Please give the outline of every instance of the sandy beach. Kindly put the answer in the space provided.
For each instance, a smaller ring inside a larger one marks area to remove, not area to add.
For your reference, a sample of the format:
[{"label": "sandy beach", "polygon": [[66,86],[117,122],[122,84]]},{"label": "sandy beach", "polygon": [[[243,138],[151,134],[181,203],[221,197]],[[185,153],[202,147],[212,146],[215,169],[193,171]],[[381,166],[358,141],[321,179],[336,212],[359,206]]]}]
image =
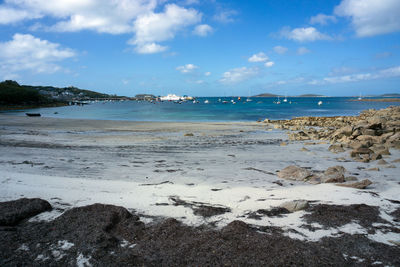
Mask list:
[{"label": "sandy beach", "polygon": [[[276,227],[282,236],[309,244],[321,242],[327,238],[338,239],[348,235],[356,236],[398,251],[400,240],[399,221],[394,215],[400,206],[399,149],[390,149],[390,155],[384,155],[384,160],[389,163],[383,166],[376,161],[366,162],[355,162],[346,151],[334,153],[328,150],[329,141],[299,141],[289,140],[285,129],[276,129],[273,124],[252,122],[202,123],[139,122],[34,118],[0,115],[0,202],[9,201],[21,198],[40,198],[49,202],[54,209],[30,218],[29,222],[52,221],[70,209],[100,203],[121,206],[136,214],[148,228],[172,218],[189,227],[201,227],[205,225],[217,231],[238,220],[259,230],[263,227]],[[323,183],[317,184],[279,178],[276,173],[290,165],[296,165],[316,174],[322,173],[330,167],[339,165],[345,168],[345,176],[358,180],[367,179],[372,182],[365,190],[340,186],[335,183]],[[360,218],[350,218],[346,223],[329,225],[307,217],[319,205],[346,207],[360,204],[376,208],[379,220],[366,225]],[[346,254],[340,256],[352,263],[391,264],[399,261],[372,260],[369,255],[362,256]],[[302,201],[306,204],[303,208],[275,216],[268,213],[290,201]]]}]

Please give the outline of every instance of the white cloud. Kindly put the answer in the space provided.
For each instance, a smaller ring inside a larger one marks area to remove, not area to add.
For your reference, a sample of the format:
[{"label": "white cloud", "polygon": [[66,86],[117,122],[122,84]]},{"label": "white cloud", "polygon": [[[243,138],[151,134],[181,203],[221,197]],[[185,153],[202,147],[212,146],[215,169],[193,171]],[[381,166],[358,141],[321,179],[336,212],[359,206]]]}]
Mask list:
[{"label": "white cloud", "polygon": [[312,85],[334,84],[341,83],[356,82],[372,80],[381,79],[387,78],[400,77],[400,66],[396,66],[396,67],[389,68],[378,71],[374,73],[362,73],[349,75],[345,75],[332,77],[326,77],[320,80],[313,80],[308,83]]},{"label": "white cloud", "polygon": [[332,40],[332,37],[329,36],[320,32],[315,28],[314,27],[300,28],[296,28],[292,30],[290,28],[286,27],[281,30],[280,35],[285,38],[296,41],[301,42],[308,42],[320,40]]},{"label": "white cloud", "polygon": [[311,52],[310,50],[305,47],[299,47],[297,50],[297,54],[299,55],[303,55]]},{"label": "white cloud", "polygon": [[[150,44],[155,47],[161,47],[155,42],[160,42],[173,39],[178,31],[187,26],[197,23],[201,20],[201,14],[193,9],[188,9],[180,7],[174,4],[169,4],[165,6],[164,12],[160,13],[153,13],[153,12],[142,15],[138,17],[134,24],[134,29],[136,34],[134,38],[129,41],[129,44],[136,45],[136,50],[140,53],[142,47]],[[161,50],[157,49],[153,52],[158,52]],[[162,50],[166,50],[164,46]]]},{"label": "white cloud", "polygon": [[9,24],[17,22],[24,20],[39,18],[42,16],[34,12],[30,12],[26,10],[20,10],[4,6],[0,6],[0,24]]},{"label": "white cloud", "polygon": [[[10,8],[20,12],[26,12],[55,18],[59,20],[56,24],[44,28],[49,30],[60,31],[62,32],[67,31],[71,32],[85,30],[91,30],[103,33],[119,34],[133,32],[132,23],[140,14],[151,12],[157,7],[157,0],[115,0],[111,1],[105,0],[84,0],[80,1],[76,0],[59,0],[55,1],[43,0],[7,0],[5,5],[0,8]],[[32,19],[32,17],[26,16],[19,19]]]},{"label": "white cloud", "polygon": [[[193,8],[187,8],[181,7],[175,4],[166,4],[161,12],[157,10],[166,2],[159,0],[60,0],[55,1],[43,0],[6,0],[5,3],[0,5],[0,24],[7,24],[24,20],[49,17],[51,21],[56,21],[52,24],[43,24],[43,21],[34,23],[32,29],[41,29],[50,31],[65,32],[75,32],[85,30],[89,30],[101,33],[120,34],[132,33],[136,35],[127,43],[134,45],[135,49],[138,53],[155,53],[164,51],[168,48],[158,43],[168,40],[173,39],[178,32],[186,27],[200,22],[202,14]],[[203,29],[203,33],[209,33],[209,29]]]},{"label": "white cloud", "polygon": [[187,65],[177,67],[176,70],[180,71],[182,73],[188,73],[192,72],[199,67],[193,64],[185,64]]},{"label": "white cloud", "polygon": [[331,22],[334,23],[338,22],[337,21],[336,17],[331,15],[319,14],[310,18],[310,24],[316,24],[325,25]]},{"label": "white cloud", "polygon": [[67,48],[60,48],[60,45],[56,43],[52,43],[46,40],[42,40],[29,34],[20,34],[16,33],[11,40],[7,42],[0,43],[0,70],[2,74],[9,75],[16,72],[25,70],[32,71],[36,73],[53,73],[61,69],[61,67],[55,63],[65,59],[73,57],[77,54],[72,50]]},{"label": "white cloud", "polygon": [[372,36],[400,31],[400,0],[343,0],[335,9],[335,15],[341,16],[350,17],[357,36],[362,37]]},{"label": "white cloud", "polygon": [[259,69],[256,67],[250,68],[244,67],[240,67],[242,68],[235,68],[223,73],[222,79],[218,80],[222,83],[227,84],[232,84],[242,82],[251,78],[259,74]]},{"label": "white cloud", "polygon": [[211,72],[205,72],[204,75],[206,76],[210,76],[211,74]]},{"label": "white cloud", "polygon": [[213,19],[219,22],[224,23],[231,23],[235,21],[234,18],[238,13],[237,11],[233,10],[223,10],[213,16]]},{"label": "white cloud", "polygon": [[255,54],[251,56],[248,60],[250,62],[254,62],[252,63],[259,62],[264,62],[269,60],[268,56],[267,56],[262,52]]},{"label": "white cloud", "polygon": [[269,61],[264,64],[264,65],[269,68],[270,67],[272,67],[275,63],[273,61]]},{"label": "white cloud", "polygon": [[276,46],[273,48],[276,53],[281,54],[285,54],[287,52],[288,48],[281,46]]},{"label": "white cloud", "polygon": [[157,44],[153,42],[154,43],[146,43],[136,46],[135,50],[137,53],[144,54],[150,54],[162,52],[167,50],[168,48],[168,47]]},{"label": "white cloud", "polygon": [[200,36],[204,37],[213,32],[213,28],[210,26],[206,24],[200,24],[202,25],[197,25],[193,31],[194,34]]}]

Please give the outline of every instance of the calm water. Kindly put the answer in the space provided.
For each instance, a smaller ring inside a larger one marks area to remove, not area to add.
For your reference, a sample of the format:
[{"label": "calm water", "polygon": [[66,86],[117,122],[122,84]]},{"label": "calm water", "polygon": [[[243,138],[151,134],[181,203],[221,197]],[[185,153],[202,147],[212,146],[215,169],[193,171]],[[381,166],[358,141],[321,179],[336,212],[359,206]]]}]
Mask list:
[{"label": "calm water", "polygon": [[[130,101],[120,102],[100,102],[82,106],[71,106],[51,108],[44,108],[7,112],[9,114],[25,116],[25,112],[36,112],[40,113],[45,117],[69,118],[90,119],[119,120],[146,121],[254,121],[267,118],[272,119],[288,119],[300,116],[324,116],[347,115],[357,115],[360,111],[371,108],[379,109],[387,107],[391,105],[400,105],[400,102],[358,102],[348,101],[355,98],[334,97],[316,98],[288,98],[288,102],[283,102],[279,105],[273,103],[277,98],[252,98],[252,102],[246,102],[244,97],[240,102],[235,97],[236,105],[229,101],[234,98],[222,97],[210,97],[206,98],[197,98],[201,102],[195,105],[191,101],[180,104],[169,102],[155,103]],[[228,101],[230,103],[224,104],[218,101],[219,99]],[[319,106],[317,103],[321,100],[323,104]],[[206,99],[210,102],[207,104],[203,103]]]}]

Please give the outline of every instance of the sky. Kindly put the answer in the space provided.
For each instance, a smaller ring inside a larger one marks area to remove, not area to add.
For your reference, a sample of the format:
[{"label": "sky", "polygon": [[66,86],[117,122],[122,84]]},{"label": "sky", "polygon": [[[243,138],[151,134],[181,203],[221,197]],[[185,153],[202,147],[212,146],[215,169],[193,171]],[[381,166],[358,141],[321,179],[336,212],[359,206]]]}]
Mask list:
[{"label": "sky", "polygon": [[293,0],[289,1],[269,0],[236,1],[210,0],[56,0],[0,0],[0,80],[12,79],[22,84],[36,85],[71,86],[112,94],[131,96],[142,93],[161,95],[172,93],[180,95],[207,96],[253,95],[264,93],[295,95],[310,93],[334,96],[400,93],[400,0]]}]

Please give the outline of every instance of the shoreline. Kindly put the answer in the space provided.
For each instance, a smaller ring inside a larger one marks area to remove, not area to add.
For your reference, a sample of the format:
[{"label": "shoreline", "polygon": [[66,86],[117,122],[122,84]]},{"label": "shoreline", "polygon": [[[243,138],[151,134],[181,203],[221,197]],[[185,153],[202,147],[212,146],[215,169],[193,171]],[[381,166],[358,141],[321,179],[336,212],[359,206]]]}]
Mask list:
[{"label": "shoreline", "polygon": [[[337,265],[364,262],[370,264],[379,261],[385,264],[396,265],[397,261],[387,256],[388,251],[399,252],[400,222],[396,214],[400,212],[400,181],[396,170],[400,167],[400,150],[396,148],[398,139],[389,139],[396,134],[398,107],[376,112],[373,117],[367,112],[355,117],[344,116],[332,117],[306,117],[289,120],[241,123],[237,122],[146,122],[35,118],[0,115],[0,132],[1,202],[25,198],[41,198],[49,202],[53,209],[28,218],[16,227],[22,231],[33,231],[37,224],[46,227],[68,220],[68,212],[82,212],[97,203],[120,206],[130,211],[142,224],[137,237],[117,234],[118,231],[129,232],[134,228],[116,224],[117,230],[103,233],[119,241],[108,243],[117,256],[117,263],[128,253],[136,253],[140,260],[132,261],[137,265],[151,265],[144,250],[152,244],[169,252],[168,257],[156,256],[158,265],[163,263],[178,264],[177,242],[195,242],[188,251],[189,255],[197,249],[208,255],[193,234],[198,233],[208,240],[210,236],[231,233],[227,239],[232,240],[245,233],[265,245],[273,239],[280,240],[284,246],[304,246],[299,262],[308,263],[306,256],[313,249],[334,260]],[[28,253],[36,263],[64,263],[77,260],[81,252],[92,263],[99,263],[103,256],[83,249],[86,241],[59,233],[57,239],[49,239],[53,247],[34,248],[35,242],[45,242],[39,237],[24,239],[16,236],[11,247],[15,250],[25,244],[30,250],[18,250],[13,262],[23,262],[22,257]],[[374,159],[370,151],[368,162],[361,152],[359,158],[351,156],[352,146],[365,142],[371,152],[383,151],[381,146],[387,144],[388,154],[379,154],[381,159]],[[352,251],[347,246],[357,238],[362,243],[374,248],[370,252]],[[157,238],[157,228],[167,231],[171,237],[170,249],[164,247],[165,243]],[[233,264],[248,256],[235,251],[220,250],[218,255],[230,254]],[[267,261],[268,253],[253,256],[257,263],[277,263],[277,254]],[[56,246],[61,239],[74,244],[71,249],[63,250]],[[318,249],[313,244],[338,250],[339,254]],[[376,123],[371,132],[369,119],[387,118]],[[96,243],[91,244],[101,253],[111,253]],[[98,214],[106,214],[117,208],[108,206]],[[52,251],[58,251],[66,255],[57,260]],[[176,232],[186,236],[186,241],[176,238]],[[206,264],[193,256],[189,261]],[[221,239],[219,245],[204,243],[216,248],[225,242]],[[373,133],[368,140],[358,137]],[[254,246],[250,239],[244,238],[249,246]],[[345,131],[346,125],[354,125],[351,130]],[[10,257],[11,250],[5,248],[8,252],[3,258]],[[12,238],[5,234],[3,241]],[[371,184],[360,184],[367,179]]]}]

